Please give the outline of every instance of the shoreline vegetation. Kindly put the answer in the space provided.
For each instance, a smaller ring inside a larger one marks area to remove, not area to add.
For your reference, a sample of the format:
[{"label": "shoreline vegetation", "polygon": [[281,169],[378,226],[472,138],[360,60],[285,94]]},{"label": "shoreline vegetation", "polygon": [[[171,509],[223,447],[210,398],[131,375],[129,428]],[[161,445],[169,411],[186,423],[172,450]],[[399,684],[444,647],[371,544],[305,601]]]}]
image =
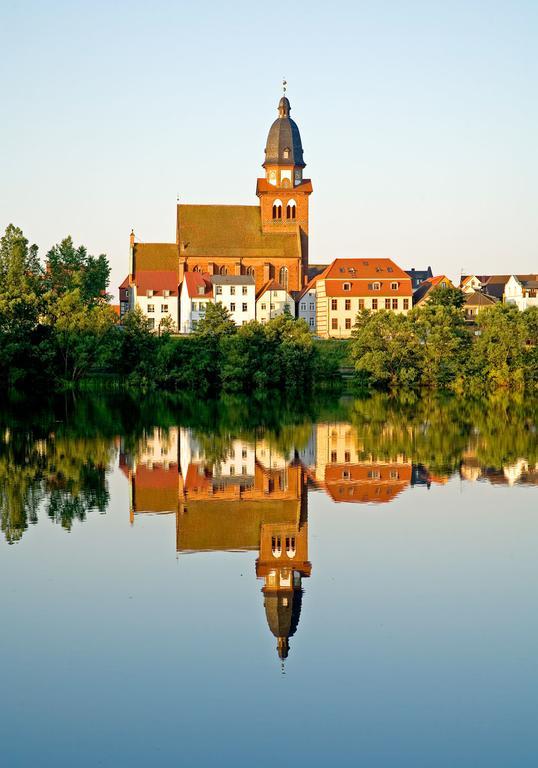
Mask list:
[{"label": "shoreline vegetation", "polygon": [[520,312],[515,306],[500,304],[481,312],[472,328],[466,322],[462,311],[463,293],[457,288],[434,288],[428,302],[403,316],[387,311],[358,313],[351,340],[315,340],[304,321],[285,313],[264,324],[254,321],[237,328],[221,304],[209,305],[194,334],[176,337],[168,327],[158,336],[150,331],[148,321],[139,310],[128,312],[120,322],[108,300],[110,269],[106,255],[90,256],[84,246],[75,247],[70,236],[50,249],[41,265],[36,246],[30,245],[21,230],[9,224],[0,242],[0,386],[5,389],[24,390],[114,387],[194,393],[205,398],[226,394],[260,394],[278,391],[294,395],[321,388],[340,389],[350,384],[359,390],[378,390],[419,392],[425,390],[478,396],[498,390],[531,393],[538,392],[538,307]]}]

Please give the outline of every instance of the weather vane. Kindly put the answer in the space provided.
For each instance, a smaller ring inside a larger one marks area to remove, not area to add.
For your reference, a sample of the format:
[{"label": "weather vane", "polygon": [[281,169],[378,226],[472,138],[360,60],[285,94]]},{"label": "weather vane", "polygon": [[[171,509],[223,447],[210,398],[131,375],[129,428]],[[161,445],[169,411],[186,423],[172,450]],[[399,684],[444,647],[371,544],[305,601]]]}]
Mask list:
[{"label": "weather vane", "polygon": [[285,95],[287,88],[287,83],[286,79],[283,79],[283,84],[282,82],[283,90],[284,95]]}]

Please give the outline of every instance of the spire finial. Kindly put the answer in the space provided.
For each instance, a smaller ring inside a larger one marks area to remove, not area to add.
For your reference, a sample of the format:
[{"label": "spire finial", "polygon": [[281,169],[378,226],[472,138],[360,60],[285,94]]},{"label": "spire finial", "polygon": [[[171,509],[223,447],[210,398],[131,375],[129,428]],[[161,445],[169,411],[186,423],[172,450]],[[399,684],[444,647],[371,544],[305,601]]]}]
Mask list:
[{"label": "spire finial", "polygon": [[283,91],[283,95],[285,96],[287,88],[287,82],[285,78],[283,78],[283,84],[282,82]]}]

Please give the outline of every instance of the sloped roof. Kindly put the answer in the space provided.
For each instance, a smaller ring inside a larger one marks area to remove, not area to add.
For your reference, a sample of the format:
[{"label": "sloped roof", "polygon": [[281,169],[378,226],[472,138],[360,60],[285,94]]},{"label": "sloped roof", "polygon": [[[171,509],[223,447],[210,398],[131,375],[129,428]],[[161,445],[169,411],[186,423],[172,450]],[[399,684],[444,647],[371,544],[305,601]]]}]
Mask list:
[{"label": "sloped roof", "polygon": [[151,290],[158,294],[167,289],[173,297],[178,295],[178,279],[176,270],[137,270],[135,277],[135,283],[138,292],[142,293],[148,290]]},{"label": "sloped roof", "polygon": [[319,280],[324,278],[330,269],[332,265],[329,265],[324,268],[322,272],[314,275],[302,291],[299,292],[297,296],[297,300],[300,300],[306,293],[314,288],[316,284]]},{"label": "sloped roof", "polygon": [[135,243],[134,248],[134,267],[135,273],[141,270],[150,271],[174,271],[178,272],[178,248],[176,244],[164,243]]},{"label": "sloped roof", "polygon": [[413,297],[414,304],[418,304],[426,298],[430,291],[439,285],[444,279],[452,286],[451,282],[445,275],[440,275],[425,280],[414,290]]},{"label": "sloped roof", "polygon": [[212,275],[210,279],[214,285],[255,285],[255,278],[251,275]]},{"label": "sloped roof", "polygon": [[265,283],[262,287],[257,295],[257,300],[261,298],[263,294],[264,294],[268,291],[281,291],[286,292],[289,296],[289,293],[286,288],[285,288],[279,283],[273,279]]},{"label": "sloped roof", "polygon": [[[206,273],[194,272],[186,272],[184,276],[184,280],[189,297],[194,298],[213,298],[213,288],[210,275]],[[203,292],[199,291],[203,287]]]},{"label": "sloped roof", "polygon": [[120,289],[124,289],[129,287],[130,286],[129,275],[127,275],[122,282],[118,287]]},{"label": "sloped roof", "polygon": [[177,208],[177,217],[180,254],[193,260],[197,258],[210,260],[247,258],[251,257],[272,259],[301,257],[301,247],[298,227],[295,233],[262,233],[260,206],[232,205],[187,205],[179,204]]},{"label": "sloped roof", "polygon": [[379,280],[383,278],[391,280],[396,278],[400,280],[410,281],[409,276],[389,258],[368,258],[362,259],[358,258],[346,259],[337,258],[332,263],[326,275],[325,279],[329,280],[336,279],[348,279],[371,280],[375,279]]},{"label": "sloped roof", "polygon": [[490,306],[498,302],[500,300],[498,298],[487,294],[481,291],[475,291],[468,295],[465,301],[465,306]]},{"label": "sloped roof", "polygon": [[289,116],[291,109],[290,103],[287,97],[283,95],[278,106],[279,116],[271,125],[266,142],[264,167],[271,164],[282,165],[290,164],[299,167],[304,167],[302,143],[298,126]]}]

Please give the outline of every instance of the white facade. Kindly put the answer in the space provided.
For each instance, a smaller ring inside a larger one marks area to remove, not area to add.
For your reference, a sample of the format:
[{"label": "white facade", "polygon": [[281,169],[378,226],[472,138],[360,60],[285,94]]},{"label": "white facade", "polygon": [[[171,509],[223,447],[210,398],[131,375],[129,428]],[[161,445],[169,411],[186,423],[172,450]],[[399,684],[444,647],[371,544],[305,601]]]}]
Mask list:
[{"label": "white facade", "polygon": [[315,285],[308,289],[307,289],[297,302],[297,317],[305,320],[312,334],[316,332],[316,292]]},{"label": "white facade", "polygon": [[166,290],[147,290],[140,293],[135,285],[133,288],[133,304],[141,310],[144,315],[150,322],[151,330],[158,331],[162,320],[166,318],[170,318],[173,324],[173,328],[177,330],[179,321],[179,304],[177,295],[170,295],[171,292]]},{"label": "white facade", "polygon": [[220,303],[227,309],[230,314],[231,318],[238,327],[256,319],[256,312],[255,281],[253,276],[237,275],[238,276],[227,275],[225,276],[215,275],[211,277],[211,282],[213,286],[213,295],[215,303]]},{"label": "white facade", "polygon": [[461,286],[462,292],[469,294],[473,293],[476,291],[480,291],[482,287],[482,283],[476,276],[472,275],[467,278],[465,282]]},{"label": "white facade", "polygon": [[538,306],[538,291],[536,286],[531,287],[520,281],[516,275],[511,275],[505,286],[504,302],[514,304],[522,311],[532,306]]},{"label": "white facade", "polygon": [[212,302],[212,294],[209,286],[198,285],[192,286],[187,286],[186,275],[181,286],[180,304],[180,322],[179,327],[180,333],[185,334],[191,333],[195,330],[198,323],[205,315],[205,311],[208,303]]},{"label": "white facade", "polygon": [[287,309],[293,318],[295,315],[295,302],[287,291],[281,287],[273,288],[270,287],[261,293],[256,302],[256,318],[260,323],[265,323],[277,316],[283,314]]}]

